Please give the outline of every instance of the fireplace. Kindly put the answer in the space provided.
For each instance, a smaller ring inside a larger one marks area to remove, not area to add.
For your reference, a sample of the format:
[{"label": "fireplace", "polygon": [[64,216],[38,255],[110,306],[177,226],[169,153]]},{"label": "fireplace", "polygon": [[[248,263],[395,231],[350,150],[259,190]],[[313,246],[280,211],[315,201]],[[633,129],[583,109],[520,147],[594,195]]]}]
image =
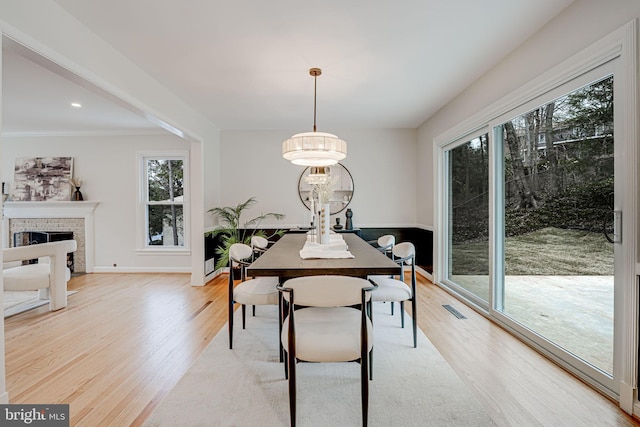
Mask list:
[{"label": "fireplace", "polygon": [[[46,232],[40,231],[22,231],[13,233],[13,246],[16,247],[51,242],[67,240],[74,240],[74,232],[56,231],[50,231]],[[74,253],[68,253],[66,263],[71,273],[75,273],[74,258]],[[31,260],[27,263],[37,263],[37,260]]]},{"label": "fireplace", "polygon": [[4,203],[3,235],[6,237],[2,247],[7,247],[13,244],[13,237],[15,233],[24,232],[36,232],[54,234],[57,238],[59,233],[71,233],[77,244],[77,249],[74,255],[74,273],[93,273],[95,261],[94,224],[94,213],[99,202],[79,201],[60,202],[56,201],[38,202],[15,202],[9,201]]}]

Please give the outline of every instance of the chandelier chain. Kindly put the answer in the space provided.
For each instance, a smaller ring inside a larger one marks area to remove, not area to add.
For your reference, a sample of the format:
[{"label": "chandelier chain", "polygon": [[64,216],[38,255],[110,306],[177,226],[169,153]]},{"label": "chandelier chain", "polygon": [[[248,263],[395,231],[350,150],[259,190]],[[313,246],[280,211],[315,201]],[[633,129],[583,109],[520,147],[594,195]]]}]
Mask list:
[{"label": "chandelier chain", "polygon": [[314,77],[314,117],[313,128],[313,132],[316,132],[317,128],[316,127],[316,121],[317,101],[317,77],[319,73],[314,72],[312,71],[311,73]]}]

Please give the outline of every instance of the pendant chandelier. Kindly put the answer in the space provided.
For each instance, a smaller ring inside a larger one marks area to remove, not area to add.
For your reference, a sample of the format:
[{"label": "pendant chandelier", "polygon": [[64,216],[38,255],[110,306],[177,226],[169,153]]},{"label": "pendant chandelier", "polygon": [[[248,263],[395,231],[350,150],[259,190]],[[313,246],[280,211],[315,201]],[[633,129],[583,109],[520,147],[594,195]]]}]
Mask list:
[{"label": "pendant chandelier", "polygon": [[330,175],[330,168],[327,166],[322,166],[318,167],[312,166],[314,167],[309,167],[309,172],[305,179],[306,182],[311,185],[315,185],[325,183],[329,181]]},{"label": "pendant chandelier", "polygon": [[321,75],[321,69],[312,67],[309,71],[310,75],[314,77],[314,115],[313,132],[299,133],[286,140],[282,144],[282,154],[285,159],[291,161],[293,164],[307,166],[327,166],[335,164],[346,157],[347,149],[347,142],[332,134],[321,132],[316,132],[316,100],[317,76]]}]

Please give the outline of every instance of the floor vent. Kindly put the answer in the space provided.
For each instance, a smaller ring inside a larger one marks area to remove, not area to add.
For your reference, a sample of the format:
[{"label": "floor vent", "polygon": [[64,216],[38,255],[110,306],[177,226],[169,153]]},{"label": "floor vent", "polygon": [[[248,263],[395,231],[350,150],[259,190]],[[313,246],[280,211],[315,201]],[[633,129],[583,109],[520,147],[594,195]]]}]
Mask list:
[{"label": "floor vent", "polygon": [[457,318],[460,319],[466,319],[466,317],[453,307],[449,305],[444,305],[442,306]]}]

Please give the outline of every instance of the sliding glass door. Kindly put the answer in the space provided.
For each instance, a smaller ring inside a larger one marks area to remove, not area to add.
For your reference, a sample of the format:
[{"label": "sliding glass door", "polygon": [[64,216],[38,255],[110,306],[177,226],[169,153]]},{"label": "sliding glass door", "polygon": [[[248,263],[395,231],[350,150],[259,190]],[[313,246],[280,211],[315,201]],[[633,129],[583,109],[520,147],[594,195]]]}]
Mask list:
[{"label": "sliding glass door", "polygon": [[494,128],[495,144],[500,145],[501,157],[497,160],[503,172],[500,199],[503,215],[497,222],[503,242],[503,284],[495,303],[495,309],[548,343],[609,376],[613,377],[614,333],[614,244],[605,234],[612,229],[612,211],[614,204],[614,155],[613,76],[607,76],[506,121]]},{"label": "sliding glass door", "polygon": [[440,163],[444,174],[440,204],[444,234],[439,243],[443,256],[439,264],[442,271],[441,282],[540,349],[606,388],[616,393],[615,336],[616,272],[620,270],[621,250],[613,233],[617,190],[620,185],[616,177],[621,156],[614,139],[614,77],[611,64],[592,71],[522,105],[518,111],[498,117],[475,133],[461,138],[443,147]]}]

